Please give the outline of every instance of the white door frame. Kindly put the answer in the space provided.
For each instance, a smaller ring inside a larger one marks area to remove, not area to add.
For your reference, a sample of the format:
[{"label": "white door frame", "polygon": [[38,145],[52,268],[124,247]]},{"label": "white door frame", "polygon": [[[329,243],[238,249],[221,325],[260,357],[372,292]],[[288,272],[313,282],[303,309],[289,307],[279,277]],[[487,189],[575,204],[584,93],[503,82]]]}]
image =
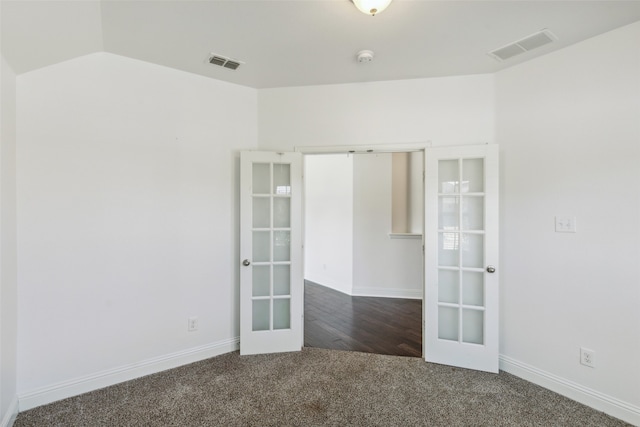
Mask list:
[{"label": "white door frame", "polygon": [[422,143],[387,144],[369,145],[349,145],[327,146],[295,146],[293,151],[302,153],[303,155],[312,154],[350,154],[376,153],[411,152],[424,151],[431,146],[431,142],[426,142]]}]

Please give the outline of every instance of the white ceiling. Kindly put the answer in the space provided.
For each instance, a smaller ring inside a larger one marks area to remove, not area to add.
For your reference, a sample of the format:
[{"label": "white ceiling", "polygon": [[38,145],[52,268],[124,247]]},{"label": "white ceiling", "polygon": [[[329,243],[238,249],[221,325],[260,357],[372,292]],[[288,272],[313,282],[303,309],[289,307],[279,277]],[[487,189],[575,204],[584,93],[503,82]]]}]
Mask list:
[{"label": "white ceiling", "polygon": [[[186,0],[20,1],[2,0],[2,54],[18,74],[93,52],[105,51],[226,81],[256,88],[359,82],[487,73],[494,72],[621,26],[640,20],[640,1],[554,1],[536,0],[468,1],[394,0],[387,10],[374,17],[362,14],[347,0]],[[534,33],[547,27],[558,37],[558,41],[501,63],[488,56],[487,52]],[[206,60],[211,51],[245,62],[236,72],[210,65]],[[356,53],[363,49],[374,50],[376,60],[362,65],[356,61]],[[630,49],[639,49],[638,40],[630,40]]]}]

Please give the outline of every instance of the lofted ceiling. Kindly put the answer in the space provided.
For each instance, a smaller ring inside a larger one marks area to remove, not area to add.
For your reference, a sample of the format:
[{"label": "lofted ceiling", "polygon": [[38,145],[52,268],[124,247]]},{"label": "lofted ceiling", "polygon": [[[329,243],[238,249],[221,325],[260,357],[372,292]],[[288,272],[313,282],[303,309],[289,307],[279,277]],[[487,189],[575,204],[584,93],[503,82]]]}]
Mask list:
[{"label": "lofted ceiling", "polygon": [[[94,52],[104,51],[254,88],[263,88],[360,82],[489,73],[508,67],[630,23],[640,21],[640,1],[520,0],[484,1],[394,0],[387,10],[374,17],[360,13],[349,0],[147,0],[128,1],[118,0],[20,1],[2,0],[2,54],[18,74]],[[557,41],[501,62],[487,55],[488,51],[501,47],[546,28],[557,36]],[[207,61],[212,52],[244,62],[236,71],[211,65]],[[369,63],[357,63],[356,54],[362,49],[373,50],[376,59]],[[630,40],[630,49],[638,49],[638,40]]]}]

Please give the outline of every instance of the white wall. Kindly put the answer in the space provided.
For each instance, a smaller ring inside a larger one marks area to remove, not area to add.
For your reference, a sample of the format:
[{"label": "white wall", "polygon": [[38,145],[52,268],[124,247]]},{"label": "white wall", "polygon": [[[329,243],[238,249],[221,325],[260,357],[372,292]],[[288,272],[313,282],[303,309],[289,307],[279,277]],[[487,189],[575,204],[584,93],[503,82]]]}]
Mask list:
[{"label": "white wall", "polygon": [[16,158],[15,154],[16,144],[16,77],[12,69],[8,66],[3,55],[0,58],[0,425],[8,425],[17,411],[17,330],[16,228]]},{"label": "white wall", "polygon": [[305,278],[314,282],[351,295],[353,284],[353,156],[339,155],[311,155],[305,157]]},{"label": "white wall", "polygon": [[[115,380],[118,368],[132,368],[164,361],[186,361],[191,353],[201,357],[236,348],[238,335],[237,242],[237,151],[257,146],[257,91],[105,53],[97,53],[18,76],[18,191],[19,355],[18,388],[22,409],[66,393],[85,391],[72,385],[86,379],[92,387],[103,373]],[[187,317],[199,316],[199,331],[187,333]],[[58,385],[67,391],[55,395]]]},{"label": "white wall", "polygon": [[259,144],[262,149],[292,150],[295,146],[363,145],[425,142],[430,141],[435,145],[467,144],[492,142],[494,138],[494,88],[492,75],[468,76],[352,84],[266,89],[258,91]]},{"label": "white wall", "polygon": [[354,187],[353,280],[353,295],[411,298],[422,298],[422,274],[423,268],[421,239],[393,239],[389,237],[392,223],[392,156],[389,152],[378,154],[359,154],[354,157]]},{"label": "white wall", "polygon": [[[501,353],[510,358],[635,407],[636,419],[630,421],[640,424],[640,259],[640,65],[640,22],[503,71],[497,74],[497,141],[501,147],[501,226],[502,232]],[[554,233],[554,215],[568,215],[577,217],[577,234]],[[581,345],[596,351],[596,369],[579,365],[579,349]]]}]

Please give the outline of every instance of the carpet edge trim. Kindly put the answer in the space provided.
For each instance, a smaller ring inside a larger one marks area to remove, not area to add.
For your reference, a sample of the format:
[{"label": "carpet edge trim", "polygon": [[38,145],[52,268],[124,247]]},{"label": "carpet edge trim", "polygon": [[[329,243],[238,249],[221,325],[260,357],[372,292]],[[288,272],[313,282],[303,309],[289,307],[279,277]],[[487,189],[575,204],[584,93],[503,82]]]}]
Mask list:
[{"label": "carpet edge trim", "polygon": [[8,407],[5,415],[0,422],[0,427],[10,427],[13,425],[18,414],[18,399],[15,395]]},{"label": "carpet edge trim", "polygon": [[640,407],[584,386],[514,359],[500,354],[500,369],[504,371],[543,387],[569,398],[583,404],[629,423],[640,426]]},{"label": "carpet edge trim", "polygon": [[188,364],[238,350],[239,346],[239,336],[229,339],[220,341],[156,357],[96,373],[18,394],[17,399],[17,409],[16,413],[64,399],[141,377]]}]

